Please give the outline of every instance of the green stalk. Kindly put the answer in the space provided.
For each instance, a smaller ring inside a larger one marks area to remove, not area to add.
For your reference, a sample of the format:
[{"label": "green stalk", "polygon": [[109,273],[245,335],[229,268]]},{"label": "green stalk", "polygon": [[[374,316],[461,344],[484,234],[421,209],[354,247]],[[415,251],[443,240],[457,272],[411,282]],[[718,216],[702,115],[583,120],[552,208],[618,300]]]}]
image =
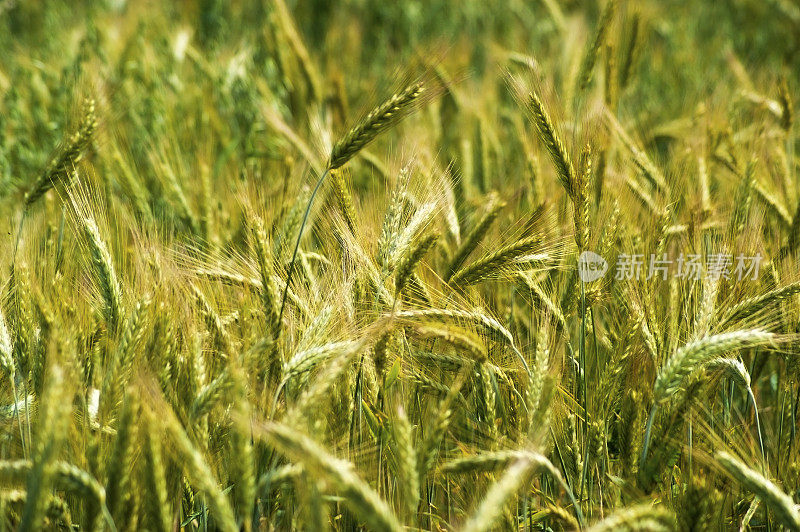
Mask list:
[{"label": "green stalk", "polygon": [[579,353],[580,364],[581,388],[581,402],[584,413],[583,418],[584,445],[583,460],[581,471],[580,492],[580,499],[583,500],[585,482],[588,465],[588,454],[589,450],[588,443],[588,413],[586,361],[585,344],[586,311],[585,290],[584,283],[581,281],[581,319]]},{"label": "green stalk", "polygon": [[657,404],[654,403],[651,408],[648,419],[645,432],[643,445],[641,454],[640,459],[640,470],[644,465],[647,455],[652,427],[657,408]]},{"label": "green stalk", "polygon": [[755,417],[758,438],[761,457],[762,459],[762,472],[766,472],[767,467],[767,463],[764,446],[762,435],[762,431],[758,409],[755,398],[751,389],[747,389],[748,396],[753,405]]},{"label": "green stalk", "polygon": [[282,297],[278,321],[278,325],[281,326],[286,301],[298,252],[303,233],[316,195],[325,179],[330,172],[330,167],[327,167],[317,182],[309,199],[304,214],[299,230],[294,249],[287,274],[287,278]]}]

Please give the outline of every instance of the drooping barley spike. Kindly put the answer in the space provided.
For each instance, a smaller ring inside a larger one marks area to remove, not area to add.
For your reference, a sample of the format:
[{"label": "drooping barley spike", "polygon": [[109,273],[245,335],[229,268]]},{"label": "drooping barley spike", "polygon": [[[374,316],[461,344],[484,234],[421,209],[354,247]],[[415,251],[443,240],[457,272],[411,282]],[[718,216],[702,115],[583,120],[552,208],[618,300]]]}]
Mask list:
[{"label": "drooping barley spike", "polygon": [[363,148],[373,140],[382,132],[388,129],[395,124],[407,114],[421,97],[426,89],[424,82],[416,82],[397,93],[372,111],[333,146],[329,159],[328,168],[334,170],[344,165]]},{"label": "drooping barley spike", "polygon": [[95,100],[91,98],[84,100],[82,117],[76,131],[66,139],[65,143],[51,160],[42,175],[25,197],[25,207],[28,208],[52,188],[58,184],[65,184],[74,178],[73,172],[76,165],[81,161],[93,138],[97,125],[97,118],[95,112]]},{"label": "drooping barley spike", "polygon": [[710,370],[721,370],[738,385],[749,391],[751,386],[751,378],[747,369],[740,360],[733,358],[717,358],[709,363],[707,367]]},{"label": "drooping barley spike", "polygon": [[456,348],[458,352],[477,361],[482,361],[486,359],[487,355],[487,349],[482,340],[478,334],[452,324],[424,323],[423,324],[415,325],[410,333],[421,338],[433,340],[440,340]]},{"label": "drooping barley spike", "polygon": [[495,472],[507,467],[515,461],[521,458],[525,458],[528,451],[522,450],[503,450],[501,451],[487,451],[476,455],[459,458],[449,461],[441,466],[440,471],[447,474],[456,475],[486,472]]},{"label": "drooping barley spike", "polygon": [[254,434],[264,439],[292,461],[303,465],[306,470],[313,471],[316,476],[330,483],[334,490],[343,497],[343,503],[360,519],[372,529],[399,532],[403,529],[395,515],[383,499],[361,478],[356,474],[351,463],[333,456],[310,437],[281,423],[269,422],[254,425]]},{"label": "drooping barley spike", "polygon": [[566,509],[559,506],[556,506],[549,504],[541,511],[543,515],[543,519],[550,519],[556,524],[560,524],[564,530],[579,530],[580,527],[575,517]]},{"label": "drooping barley spike", "polygon": [[605,114],[607,122],[630,154],[633,161],[648,181],[658,190],[662,191],[667,189],[667,181],[659,168],[655,165],[646,152],[639,148],[624,129],[615,116],[608,112]]},{"label": "drooping barley spike", "polygon": [[616,0],[608,0],[601,13],[596,30],[591,41],[588,42],[579,71],[577,82],[579,92],[583,92],[592,80],[592,73],[600,50],[603,46],[613,20],[614,15],[616,11]]},{"label": "drooping barley spike", "polygon": [[717,462],[738,482],[745,488],[753,493],[763,501],[772,511],[778,521],[789,530],[800,530],[800,512],[793,499],[772,482],[740,461],[724,451],[719,451],[714,456]]},{"label": "drooping barley spike", "polygon": [[666,400],[674,393],[679,390],[684,379],[696,371],[700,370],[711,360],[721,355],[733,351],[773,343],[776,339],[774,334],[758,329],[749,329],[709,336],[696,340],[682,347],[668,359],[659,372],[654,387],[654,399],[657,404]]},{"label": "drooping barley spike", "polygon": [[554,125],[539,96],[535,92],[531,92],[528,99],[529,109],[539,133],[539,138],[544,145],[556,169],[556,177],[570,198],[575,198],[577,193],[576,184],[576,174],[572,162],[563,142],[558,134]]},{"label": "drooping barley spike", "polygon": [[693,341],[677,350],[666,362],[658,373],[653,391],[653,401],[645,430],[644,440],[640,457],[640,471],[643,469],[647,456],[651,431],[657,408],[673,395],[682,389],[687,378],[702,370],[713,360],[731,351],[772,344],[777,340],[774,334],[757,329],[750,329],[703,337]]},{"label": "drooping barley spike", "polygon": [[86,523],[93,527],[97,526],[97,519],[102,511],[105,518],[105,524],[109,526],[112,522],[106,507],[106,495],[105,490],[99,482],[88,472],[74,465],[62,461],[54,462],[54,474],[53,485],[58,490],[62,490],[79,495],[86,503]]},{"label": "drooping barley spike", "polygon": [[495,318],[487,314],[477,311],[456,310],[446,309],[427,308],[418,310],[406,310],[398,312],[394,315],[399,319],[407,319],[416,321],[420,321],[424,325],[425,320],[433,320],[452,321],[458,323],[467,323],[478,327],[480,331],[496,341],[504,342],[510,346],[514,346],[513,337],[508,329],[504,326]]},{"label": "drooping barley spike", "polygon": [[772,305],[777,304],[791,298],[800,292],[800,281],[798,281],[743,300],[736,304],[720,315],[715,324],[715,328],[723,331],[725,327],[753,316]]},{"label": "drooping barley spike", "polygon": [[156,409],[156,405],[149,405],[146,414],[151,425],[161,427],[173,451],[183,464],[182,468],[200,490],[204,491],[205,499],[214,516],[216,526],[225,532],[238,532],[238,527],[228,499],[222,491],[219,483],[197,446],[193,444],[169,406],[163,403]]},{"label": "drooping barley spike", "polygon": [[[539,470],[549,473],[555,480],[564,485],[562,478],[559,472],[545,456],[533,451],[522,451],[508,467],[504,473],[489,489],[474,512],[468,519],[462,530],[470,532],[480,532],[491,530],[502,514],[508,500],[530,479],[532,474]],[[581,510],[576,506],[576,514]],[[579,523],[583,519],[579,514]]]}]

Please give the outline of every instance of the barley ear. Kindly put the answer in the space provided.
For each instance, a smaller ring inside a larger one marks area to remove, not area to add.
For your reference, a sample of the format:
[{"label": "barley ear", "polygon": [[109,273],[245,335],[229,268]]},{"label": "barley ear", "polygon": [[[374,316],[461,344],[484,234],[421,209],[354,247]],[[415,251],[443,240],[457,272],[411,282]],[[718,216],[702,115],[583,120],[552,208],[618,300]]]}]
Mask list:
[{"label": "barley ear", "polygon": [[331,176],[333,191],[339,209],[351,234],[355,235],[356,229],[356,216],[355,209],[353,205],[353,200],[344,177],[344,172],[340,170],[333,170],[330,174]]},{"label": "barley ear", "polygon": [[404,410],[400,407],[392,425],[395,445],[395,460],[398,478],[399,495],[407,516],[415,515],[420,496],[417,453],[414,445],[413,430]]},{"label": "barley ear", "polygon": [[278,320],[278,292],[273,277],[273,263],[272,256],[267,241],[267,236],[263,221],[260,217],[255,217],[253,224],[253,246],[255,250],[256,258],[258,265],[261,283],[260,290],[263,309],[267,322],[269,336],[276,340],[280,331],[280,323]]},{"label": "barley ear", "polygon": [[67,392],[65,372],[59,365],[49,366],[48,377],[42,399],[42,405],[37,422],[38,430],[34,433],[38,436],[35,442],[32,466],[27,476],[26,490],[27,494],[18,530],[23,531],[41,530],[47,493],[52,489],[56,471],[55,462],[65,438],[71,417],[70,412],[72,404],[71,397]]},{"label": "barley ear", "polygon": [[312,471],[314,475],[329,482],[335,490],[343,496],[343,502],[362,520],[372,529],[400,532],[402,527],[394,514],[384,500],[362,479],[354,471],[351,463],[334,457],[308,436],[281,423],[267,422],[254,426],[255,433],[293,461],[302,464],[306,470]]},{"label": "barley ear", "polygon": [[491,530],[502,513],[509,499],[523,486],[527,484],[533,473],[537,470],[549,473],[567,492],[574,505],[579,524],[584,520],[580,509],[575,502],[575,498],[563,480],[560,473],[546,457],[534,451],[518,451],[514,460],[499,479],[491,486],[479,505],[465,524],[461,531],[480,532]]},{"label": "barley ear", "polygon": [[578,91],[583,92],[591,81],[593,71],[599,51],[603,47],[616,10],[616,0],[608,0],[601,13],[598,25],[593,36],[592,40],[588,42],[581,64],[578,77]]},{"label": "barley ear", "polygon": [[408,86],[371,111],[366,117],[339,140],[333,146],[329,159],[328,168],[334,170],[344,165],[363,148],[373,140],[382,132],[388,129],[395,124],[407,114],[421,97],[426,89],[423,82],[417,82]]},{"label": "barley ear", "polygon": [[414,272],[418,264],[435,244],[438,238],[437,234],[429,234],[418,240],[414,245],[409,247],[401,257],[395,273],[395,294],[401,294],[405,288],[411,276]]},{"label": "barley ear", "polygon": [[199,449],[194,445],[176,417],[169,407],[162,403],[156,412],[156,405],[148,405],[146,412],[148,422],[155,426],[160,426],[180,461],[183,465],[182,469],[205,494],[206,499],[211,510],[214,514],[215,521],[220,530],[227,532],[238,532],[238,528],[233,511],[227,498],[220,488],[220,483],[214,476],[212,471]]},{"label": "barley ear", "polygon": [[743,300],[731,307],[719,317],[715,327],[719,329],[723,329],[727,326],[754,315],[771,306],[791,298],[800,292],[800,281],[798,281]]},{"label": "barley ear", "polygon": [[137,406],[132,395],[127,395],[123,401],[122,408],[117,425],[117,434],[109,460],[107,474],[106,490],[107,504],[108,508],[115,520],[119,522],[121,516],[120,512],[122,504],[130,488],[130,472],[132,465],[132,446],[134,441],[137,424],[136,416]]},{"label": "barley ear", "polygon": [[75,167],[83,158],[87,149],[92,141],[97,124],[94,99],[88,98],[84,102],[84,107],[81,120],[76,131],[69,137],[50,162],[42,175],[25,197],[25,207],[28,208],[52,188],[60,183],[72,181],[74,176],[73,171]]},{"label": "barley ear", "polygon": [[88,244],[95,278],[104,303],[103,312],[110,330],[115,330],[120,321],[122,304],[121,288],[111,256],[107,246],[100,233],[97,223],[90,215],[78,213],[79,221],[82,225],[85,239]]},{"label": "barley ear", "polygon": [[464,262],[483,239],[500,212],[506,206],[505,202],[499,200],[497,194],[492,193],[489,198],[488,205],[484,214],[474,227],[468,234],[457,250],[450,262],[448,269],[448,274],[446,280],[449,280],[456,271],[460,269]]},{"label": "barley ear", "polygon": [[644,504],[620,509],[588,529],[591,532],[630,532],[644,530],[655,532],[668,532],[676,530],[675,516],[671,511],[661,508],[653,507],[648,504]]},{"label": "barley ear", "polygon": [[554,125],[540,97],[534,92],[530,92],[528,100],[528,107],[539,134],[539,136],[556,168],[556,177],[567,193],[570,198],[575,198],[577,194],[576,183],[576,174],[572,162],[561,138],[557,133]]},{"label": "barley ear", "polygon": [[497,277],[511,269],[514,269],[515,261],[528,254],[540,246],[540,239],[536,237],[529,237],[504,247],[475,261],[468,265],[463,267],[452,275],[450,282],[453,286],[467,286]]},{"label": "barley ear", "polygon": [[168,501],[167,487],[162,452],[161,444],[155,432],[148,426],[143,435],[144,441],[144,447],[143,451],[145,480],[144,503],[147,522],[152,529],[161,532],[167,532],[171,530],[171,512]]},{"label": "barley ear", "polygon": [[716,461],[738,482],[745,488],[753,493],[765,503],[772,511],[778,521],[789,530],[800,530],[800,511],[794,503],[793,499],[772,482],[729,454],[723,451],[718,451],[715,456]]},{"label": "barley ear", "polygon": [[774,334],[757,329],[752,329],[719,334],[705,337],[685,345],[669,358],[658,373],[654,387],[654,399],[656,404],[663,403],[674,393],[680,389],[685,378],[706,366],[711,360],[731,351],[768,344],[774,342],[775,338]]}]

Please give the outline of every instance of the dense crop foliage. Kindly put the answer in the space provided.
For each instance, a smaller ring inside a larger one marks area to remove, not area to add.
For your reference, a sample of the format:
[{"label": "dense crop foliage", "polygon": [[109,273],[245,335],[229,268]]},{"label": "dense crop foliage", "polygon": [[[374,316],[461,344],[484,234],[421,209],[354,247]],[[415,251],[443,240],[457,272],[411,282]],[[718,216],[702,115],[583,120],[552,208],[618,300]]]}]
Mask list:
[{"label": "dense crop foliage", "polygon": [[0,368],[0,525],[3,529],[198,530],[800,530],[800,273],[800,184],[795,129],[800,11],[790,0],[712,2],[535,0],[530,2],[350,1],[29,2],[0,1]]}]

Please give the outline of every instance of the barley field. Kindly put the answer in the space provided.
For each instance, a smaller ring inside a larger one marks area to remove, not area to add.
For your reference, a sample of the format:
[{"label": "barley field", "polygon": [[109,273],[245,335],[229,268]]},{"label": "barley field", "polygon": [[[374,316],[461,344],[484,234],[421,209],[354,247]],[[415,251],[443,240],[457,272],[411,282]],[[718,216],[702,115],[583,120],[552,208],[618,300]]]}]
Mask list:
[{"label": "barley field", "polygon": [[588,0],[432,1],[322,0],[50,1],[3,0],[0,11],[0,530],[313,531],[800,530],[800,187],[794,107],[800,82],[800,6],[793,0]]}]

